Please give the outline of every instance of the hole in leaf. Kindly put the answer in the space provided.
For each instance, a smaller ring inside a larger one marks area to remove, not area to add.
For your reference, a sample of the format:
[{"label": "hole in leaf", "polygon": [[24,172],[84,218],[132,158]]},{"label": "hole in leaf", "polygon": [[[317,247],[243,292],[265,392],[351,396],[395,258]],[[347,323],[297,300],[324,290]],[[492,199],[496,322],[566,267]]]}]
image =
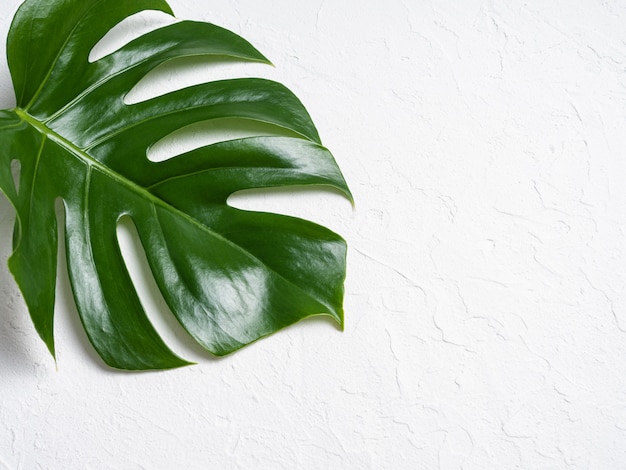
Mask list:
[{"label": "hole in leaf", "polygon": [[161,162],[186,152],[218,142],[256,136],[282,136],[299,137],[299,135],[285,128],[269,123],[247,119],[237,118],[225,118],[200,122],[187,126],[172,133],[157,142],[149,148],[147,155],[149,160],[156,162]]},{"label": "hole in leaf", "polygon": [[0,73],[0,109],[13,109],[16,105],[16,99],[11,80],[10,75],[7,70],[2,72],[4,73]]},{"label": "hole in leaf", "polygon": [[243,210],[250,211],[268,212],[302,218],[317,223],[335,231],[340,231],[346,228],[341,225],[345,220],[346,210],[352,211],[352,205],[341,192],[329,186],[318,185],[320,186],[289,186],[285,187],[252,189],[239,191],[229,197],[227,203],[232,207]]},{"label": "hole in leaf", "polygon": [[154,11],[148,10],[129,16],[115,26],[104,35],[92,49],[89,55],[89,62],[94,62],[116,51],[134,39],[143,35],[148,32],[171,23],[176,20],[169,15],[159,11]]},{"label": "hole in leaf", "polygon": [[130,105],[139,103],[177,90],[207,82],[238,78],[262,77],[271,78],[267,76],[274,69],[266,64],[254,62],[248,62],[225,56],[203,55],[197,55],[172,59],[158,66],[146,74],[126,95],[124,99],[125,104]]},{"label": "hole in leaf", "polygon": [[[19,230],[19,219],[15,215],[15,209],[9,199],[0,194],[0,239],[5,240],[10,240],[14,229],[14,224],[18,224],[17,230]],[[0,258],[5,260],[9,257],[11,249],[11,243],[0,244]],[[0,270],[0,280],[3,275],[2,270]],[[7,274],[9,272],[5,270]]]},{"label": "hole in leaf", "polygon": [[117,229],[117,238],[124,262],[141,303],[148,318],[163,340],[175,353],[188,360],[195,361],[204,360],[208,357],[213,358],[209,353],[196,343],[180,324],[169,308],[153,276],[136,228],[130,216],[124,216],[119,219]]},{"label": "hole in leaf", "polygon": [[20,184],[21,167],[21,163],[18,159],[13,159],[11,162],[11,169],[15,190],[16,188],[16,193],[19,194]]}]

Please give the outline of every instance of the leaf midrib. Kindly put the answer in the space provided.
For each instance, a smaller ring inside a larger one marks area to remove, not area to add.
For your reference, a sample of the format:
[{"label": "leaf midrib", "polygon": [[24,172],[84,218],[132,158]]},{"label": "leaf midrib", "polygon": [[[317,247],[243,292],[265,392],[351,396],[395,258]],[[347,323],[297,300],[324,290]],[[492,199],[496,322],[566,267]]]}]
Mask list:
[{"label": "leaf midrib", "polygon": [[320,315],[326,314],[334,318],[336,314],[331,306],[321,299],[300,287],[273,269],[264,262],[245,249],[203,224],[179,209],[153,194],[145,188],[132,181],[107,167],[71,142],[46,126],[21,108],[17,107],[13,111],[24,121],[50,140],[53,141],[85,163],[88,167],[96,169],[112,179],[148,200],[154,205],[158,205],[184,219],[201,230],[233,247],[259,263],[289,284],[314,300],[326,308],[329,312],[319,312]]}]

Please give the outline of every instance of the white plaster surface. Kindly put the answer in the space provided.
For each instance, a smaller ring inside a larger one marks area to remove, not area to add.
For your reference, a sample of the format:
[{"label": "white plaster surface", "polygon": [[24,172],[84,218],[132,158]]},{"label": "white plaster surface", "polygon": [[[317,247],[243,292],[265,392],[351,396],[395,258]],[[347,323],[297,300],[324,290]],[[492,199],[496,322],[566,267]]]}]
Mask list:
[{"label": "white plaster surface", "polygon": [[[59,277],[57,319],[58,365],[54,364],[31,325],[22,299],[6,267],[13,215],[4,198],[0,203],[0,469],[626,469],[626,2],[618,0],[467,0],[215,1],[170,0],[178,17],[215,22],[245,36],[277,66],[217,67],[202,59],[164,68],[137,90],[135,98],[215,77],[249,75],[269,77],[287,84],[307,105],[326,145],[332,150],[355,195],[356,209],[336,195],[317,191],[238,196],[233,204],[301,215],[333,228],[346,238],[350,246],[346,292],[346,329],[342,334],[327,320],[306,321],[221,360],[213,360],[189,343],[173,324],[145,272],[145,265],[130,227],[121,226],[120,234],[131,269],[152,318],[175,350],[200,364],[172,372],[133,374],[114,372],[101,366],[80,329],[64,272]],[[164,155],[206,139],[201,125],[160,146]],[[153,14],[119,30],[102,49],[129,38],[130,32],[163,21]],[[5,57],[0,58],[0,109],[14,106]],[[1,47],[18,0],[2,0],[0,19]]]}]

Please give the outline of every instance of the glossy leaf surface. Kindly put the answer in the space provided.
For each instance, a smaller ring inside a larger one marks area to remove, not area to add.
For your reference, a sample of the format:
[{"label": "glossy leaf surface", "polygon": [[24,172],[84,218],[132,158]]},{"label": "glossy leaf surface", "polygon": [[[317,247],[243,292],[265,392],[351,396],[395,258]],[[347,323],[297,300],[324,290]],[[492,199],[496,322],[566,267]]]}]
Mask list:
[{"label": "glossy leaf surface", "polygon": [[[17,102],[16,109],[0,111],[0,188],[13,205],[17,213],[9,267],[21,289],[37,331],[54,356],[53,322],[58,236],[55,202],[60,199],[65,210],[65,240],[69,275],[77,308],[89,339],[102,359],[112,367],[133,370],[174,368],[189,363],[172,352],[152,326],[136,294],[120,251],[116,231],[120,217],[129,216],[135,225],[156,282],[173,314],[195,340],[214,355],[224,355],[310,315],[329,315],[341,325],[346,246],[340,236],[314,223],[282,215],[238,210],[227,204],[227,197],[239,190],[296,185],[328,185],[351,197],[332,155],[322,146],[315,127],[301,102],[283,85],[263,79],[237,79],[208,82],[134,104],[124,104],[125,95],[151,70],[170,59],[194,55],[209,55],[245,61],[268,62],[263,55],[241,37],[212,24],[187,21],[172,23],[142,36],[92,64],[87,60],[94,45],[114,26],[132,14],[148,9],[173,14],[164,0],[27,0],[19,9],[9,30],[7,54]],[[273,124],[298,137],[250,137],[211,144],[158,163],[147,159],[148,148],[178,129],[199,121],[238,118]],[[20,161],[19,184],[15,184],[11,168],[14,160]]]}]

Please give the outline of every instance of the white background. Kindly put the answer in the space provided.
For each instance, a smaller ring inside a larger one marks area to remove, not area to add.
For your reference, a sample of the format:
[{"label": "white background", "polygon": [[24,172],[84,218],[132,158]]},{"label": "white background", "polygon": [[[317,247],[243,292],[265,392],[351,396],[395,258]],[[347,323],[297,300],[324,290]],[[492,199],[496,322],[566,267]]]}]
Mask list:
[{"label": "white background", "polygon": [[[200,59],[160,70],[137,91],[137,97],[230,74],[271,77],[288,85],[308,107],[326,145],[332,150],[354,194],[356,209],[337,195],[315,191],[246,195],[235,198],[232,204],[301,215],[333,228],[347,239],[349,246],[345,333],[323,319],[303,322],[224,359],[214,360],[194,346],[174,327],[145,273],[145,264],[131,231],[122,226],[120,238],[149,313],[174,349],[199,364],[173,372],[130,374],[107,370],[92,352],[79,325],[61,262],[57,296],[57,366],[35,333],[21,297],[7,269],[13,213],[3,198],[0,210],[0,469],[327,469],[618,469],[626,467],[626,32],[626,2],[615,0],[547,1],[448,0],[330,1],[170,0],[178,17],[216,22],[246,37],[277,65],[220,68]],[[162,23],[162,16],[152,15],[117,31],[101,50],[113,48],[139,28]],[[6,60],[0,61],[0,109],[14,106]],[[206,140],[201,127],[186,132],[163,148],[168,152]],[[3,0],[0,27],[3,42],[19,0]]]}]

